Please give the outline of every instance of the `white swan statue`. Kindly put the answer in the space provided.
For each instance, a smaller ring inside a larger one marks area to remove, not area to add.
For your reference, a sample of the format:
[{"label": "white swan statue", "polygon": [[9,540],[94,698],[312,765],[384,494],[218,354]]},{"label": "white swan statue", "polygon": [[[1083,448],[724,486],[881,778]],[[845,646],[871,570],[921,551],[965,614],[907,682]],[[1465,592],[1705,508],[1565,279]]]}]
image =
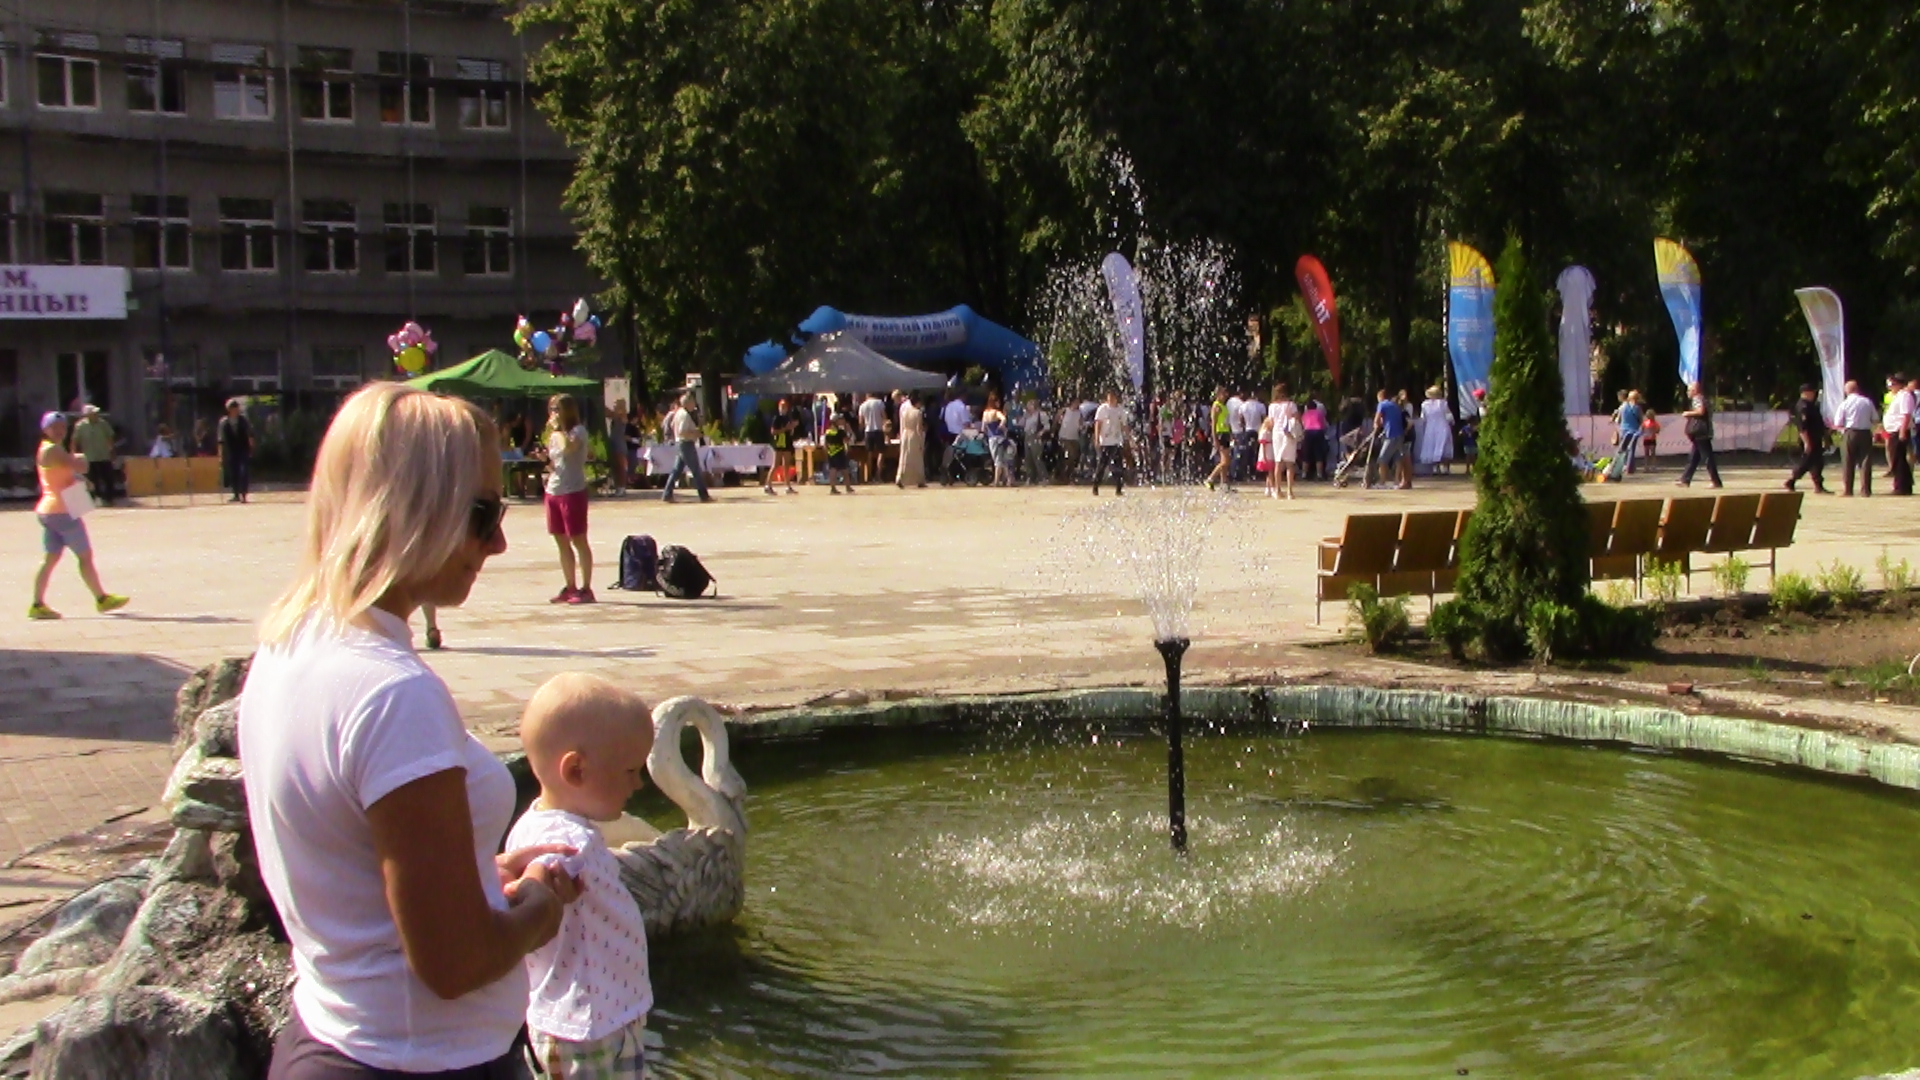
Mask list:
[{"label": "white swan statue", "polygon": [[[744,900],[744,861],[747,824],[741,804],[747,787],[731,765],[724,717],[706,701],[687,695],[663,701],[653,712],[655,740],[647,768],[657,787],[687,814],[689,826],[659,834],[637,818],[624,817],[607,828],[607,839],[621,867],[622,881],[637,899],[650,939],[730,921],[738,915]],[[682,728],[690,718],[701,737],[703,753],[702,775],[696,776],[685,763],[681,748]]]}]

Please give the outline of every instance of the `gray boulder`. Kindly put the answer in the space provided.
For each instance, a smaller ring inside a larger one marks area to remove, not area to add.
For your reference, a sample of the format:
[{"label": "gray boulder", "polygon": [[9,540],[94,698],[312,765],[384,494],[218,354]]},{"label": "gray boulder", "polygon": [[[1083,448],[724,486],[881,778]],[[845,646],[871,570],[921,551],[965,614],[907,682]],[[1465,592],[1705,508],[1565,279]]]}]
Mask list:
[{"label": "gray boulder", "polygon": [[263,1071],[264,1062],[255,1059],[239,1033],[237,1020],[225,1009],[197,995],[153,986],[83,997],[39,1023],[29,1069],[30,1080],[252,1080]]},{"label": "gray boulder", "polygon": [[247,824],[245,791],[238,759],[206,756],[198,745],[190,745],[176,763],[162,794],[162,805],[176,828],[236,833],[246,830]]},{"label": "gray boulder", "polygon": [[236,698],[244,686],[251,662],[251,656],[244,658],[226,658],[205,666],[192,674],[176,693],[176,706],[173,718],[174,749],[177,754],[196,738],[196,722],[203,713],[217,705]]},{"label": "gray boulder", "polygon": [[194,743],[205,756],[212,758],[237,758],[239,753],[237,741],[237,699],[229,699],[207,709],[194,720],[193,735]]}]

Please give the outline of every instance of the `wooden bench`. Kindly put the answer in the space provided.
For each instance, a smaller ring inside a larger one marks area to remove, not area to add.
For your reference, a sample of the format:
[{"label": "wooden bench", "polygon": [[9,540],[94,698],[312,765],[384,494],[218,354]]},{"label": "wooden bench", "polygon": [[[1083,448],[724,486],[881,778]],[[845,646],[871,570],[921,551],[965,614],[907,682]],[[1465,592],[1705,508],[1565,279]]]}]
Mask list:
[{"label": "wooden bench", "polygon": [[1378,585],[1381,575],[1392,571],[1403,515],[1397,513],[1349,514],[1341,536],[1324,539],[1318,544],[1316,610],[1316,624],[1320,623],[1322,605],[1328,600],[1344,602],[1351,587],[1356,584]]},{"label": "wooden bench", "polygon": [[1770,554],[1767,568],[1771,579],[1777,573],[1777,551],[1793,544],[1804,501],[1804,492],[1775,492],[1762,494],[1749,549],[1754,551],[1765,550]]},{"label": "wooden bench", "polygon": [[1320,622],[1324,602],[1344,602],[1352,585],[1368,584],[1382,596],[1427,595],[1431,608],[1438,593],[1451,592],[1458,575],[1458,542],[1472,511],[1442,511],[1349,515],[1342,536],[1323,539],[1318,546],[1318,586],[1316,596],[1316,623]]}]

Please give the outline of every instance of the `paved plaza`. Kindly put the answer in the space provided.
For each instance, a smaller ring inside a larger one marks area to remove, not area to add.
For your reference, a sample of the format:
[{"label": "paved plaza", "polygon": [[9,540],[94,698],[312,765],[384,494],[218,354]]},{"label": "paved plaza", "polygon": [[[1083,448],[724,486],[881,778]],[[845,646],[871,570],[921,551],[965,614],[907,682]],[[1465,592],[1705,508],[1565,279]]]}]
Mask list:
[{"label": "paved plaza", "polygon": [[[594,503],[597,606],[549,605],[561,582],[538,504],[516,504],[505,519],[511,548],[490,563],[467,607],[443,615],[448,649],[429,656],[483,736],[509,736],[521,704],[541,681],[564,668],[597,671],[657,698],[685,692],[741,704],[797,703],[835,693],[1012,691],[1155,679],[1160,669],[1147,622],[1120,569],[1090,565],[1076,514],[1095,504],[1084,488],[898,490],[886,485],[835,498],[819,487],[770,498],[751,488],[719,489],[716,503],[664,505],[641,494]],[[89,518],[106,584],[135,598],[123,613],[96,617],[70,565],[60,567],[49,600],[67,619],[37,624],[23,618],[40,543],[35,516],[23,510],[0,513],[0,577],[15,584],[0,627],[0,863],[35,845],[154,806],[167,770],[172,694],[189,671],[219,657],[249,653],[257,619],[288,577],[305,508],[300,494],[283,492],[244,506],[221,504],[106,509]],[[1316,661],[1300,647],[1338,632],[1345,612],[1330,605],[1325,627],[1313,625],[1312,542],[1336,530],[1349,511],[1462,507],[1474,499],[1469,478],[1457,476],[1424,481],[1413,492],[1371,492],[1305,484],[1297,502],[1274,502],[1243,486],[1224,522],[1190,540],[1206,549],[1189,670],[1296,668]],[[1920,502],[1879,498],[1869,502],[1809,496],[1797,546],[1781,555],[1783,568],[1807,571],[1836,557],[1871,572],[1882,549],[1920,561]],[[698,552],[720,583],[719,601],[686,602],[609,590],[621,536],[642,532]],[[1593,497],[1672,495],[1671,470],[1624,485],[1586,488]],[[1729,470],[1729,491],[1774,489],[1785,473],[1770,466]],[[1126,500],[1156,497],[1134,488]]]}]

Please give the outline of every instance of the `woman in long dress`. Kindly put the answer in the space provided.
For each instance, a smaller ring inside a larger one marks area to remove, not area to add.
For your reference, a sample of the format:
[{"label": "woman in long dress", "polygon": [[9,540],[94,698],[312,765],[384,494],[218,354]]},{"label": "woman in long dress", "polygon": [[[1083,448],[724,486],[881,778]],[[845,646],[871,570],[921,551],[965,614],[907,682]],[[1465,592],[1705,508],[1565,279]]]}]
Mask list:
[{"label": "woman in long dress", "polygon": [[1301,447],[1305,434],[1300,408],[1290,397],[1289,386],[1280,383],[1273,391],[1273,403],[1269,414],[1273,421],[1273,451],[1276,488],[1283,491],[1287,501],[1294,498],[1294,487]]},{"label": "woman in long dress", "polygon": [[1436,473],[1453,458],[1452,419],[1439,386],[1428,387],[1417,424],[1416,462],[1426,474]]},{"label": "woman in long dress", "polygon": [[912,395],[903,395],[899,404],[898,417],[901,436],[896,485],[902,488],[909,486],[924,488],[926,484],[924,443],[925,431],[924,414]]}]

